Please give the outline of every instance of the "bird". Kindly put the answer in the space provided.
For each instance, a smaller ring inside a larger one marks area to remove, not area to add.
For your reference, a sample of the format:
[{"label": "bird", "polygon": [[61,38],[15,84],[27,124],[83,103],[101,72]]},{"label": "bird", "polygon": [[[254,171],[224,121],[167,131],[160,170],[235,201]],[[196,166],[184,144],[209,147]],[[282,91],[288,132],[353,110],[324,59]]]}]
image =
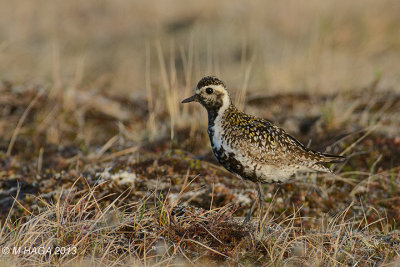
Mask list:
[{"label": "bird", "polygon": [[330,163],[343,163],[346,158],[342,156],[328,154],[312,150],[301,143],[281,128],[275,125],[271,121],[253,116],[239,110],[232,102],[230,95],[224,82],[214,76],[206,76],[199,81],[195,89],[195,94],[183,100],[182,103],[199,102],[208,112],[208,133],[213,153],[220,164],[231,173],[240,178],[255,183],[258,194],[252,203],[250,209],[245,218],[244,223],[249,221],[256,201],[258,201],[260,212],[262,211],[263,195],[262,184],[271,183],[283,183],[299,172],[332,172],[325,164]]}]

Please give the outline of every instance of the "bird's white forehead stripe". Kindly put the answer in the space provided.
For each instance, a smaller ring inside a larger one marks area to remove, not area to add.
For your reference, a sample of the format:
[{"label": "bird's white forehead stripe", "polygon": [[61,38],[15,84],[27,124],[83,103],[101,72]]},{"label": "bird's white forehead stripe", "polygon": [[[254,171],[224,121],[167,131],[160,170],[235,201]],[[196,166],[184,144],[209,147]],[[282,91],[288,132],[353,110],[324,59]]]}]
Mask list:
[{"label": "bird's white forehead stripe", "polygon": [[225,92],[226,90],[220,85],[214,85],[210,86],[210,87],[219,92]]}]

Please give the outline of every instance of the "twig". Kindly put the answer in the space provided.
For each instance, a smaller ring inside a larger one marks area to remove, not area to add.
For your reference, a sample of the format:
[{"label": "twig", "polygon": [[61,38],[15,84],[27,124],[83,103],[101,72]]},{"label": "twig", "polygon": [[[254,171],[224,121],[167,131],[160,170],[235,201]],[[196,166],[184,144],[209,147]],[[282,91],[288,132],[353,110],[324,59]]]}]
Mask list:
[{"label": "twig", "polygon": [[110,160],[116,157],[119,157],[127,154],[132,153],[136,151],[141,147],[139,146],[135,146],[119,151],[116,152],[102,158],[100,158],[101,163],[102,162]]},{"label": "twig", "polygon": [[18,122],[16,128],[15,128],[8,147],[6,155],[9,157],[11,156],[12,149],[14,145],[15,141],[22,126],[22,125],[33,106],[34,106],[39,98],[39,96],[40,98],[43,94],[42,90],[41,92],[38,92],[34,99],[33,99],[25,110]]},{"label": "twig", "polygon": [[185,239],[181,241],[187,241],[192,242],[204,247],[205,248],[215,253],[227,258],[231,258],[230,257],[210,247],[202,243],[192,239]]},{"label": "twig", "polygon": [[343,155],[354,147],[366,137],[372,132],[380,125],[378,124],[377,124],[368,129],[368,131],[362,136],[353,143],[348,147],[341,153],[340,154],[341,157]]}]

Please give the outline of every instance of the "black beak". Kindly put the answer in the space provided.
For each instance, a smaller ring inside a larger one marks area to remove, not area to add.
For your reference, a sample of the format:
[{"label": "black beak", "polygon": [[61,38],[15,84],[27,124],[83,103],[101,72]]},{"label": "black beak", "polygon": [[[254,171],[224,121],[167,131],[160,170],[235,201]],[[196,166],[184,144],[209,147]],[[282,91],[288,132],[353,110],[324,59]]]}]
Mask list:
[{"label": "black beak", "polygon": [[181,103],[187,103],[195,101],[199,100],[198,99],[197,94],[196,94],[192,96],[183,100]]}]

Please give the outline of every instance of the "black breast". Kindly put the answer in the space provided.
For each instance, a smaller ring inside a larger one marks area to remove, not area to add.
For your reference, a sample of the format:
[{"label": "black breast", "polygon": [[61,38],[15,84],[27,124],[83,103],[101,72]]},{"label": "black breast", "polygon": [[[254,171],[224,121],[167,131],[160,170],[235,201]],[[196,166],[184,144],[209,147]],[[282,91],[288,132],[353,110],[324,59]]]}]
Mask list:
[{"label": "black breast", "polygon": [[[234,153],[233,152],[227,153],[223,147],[222,146],[218,149],[214,148],[214,145],[213,147],[213,151],[215,156],[220,164],[230,172],[237,175],[246,180],[249,180],[256,181],[257,179],[254,175],[250,174],[250,175],[245,173],[245,167],[241,162],[237,160]],[[212,146],[213,144],[211,140]]]}]

